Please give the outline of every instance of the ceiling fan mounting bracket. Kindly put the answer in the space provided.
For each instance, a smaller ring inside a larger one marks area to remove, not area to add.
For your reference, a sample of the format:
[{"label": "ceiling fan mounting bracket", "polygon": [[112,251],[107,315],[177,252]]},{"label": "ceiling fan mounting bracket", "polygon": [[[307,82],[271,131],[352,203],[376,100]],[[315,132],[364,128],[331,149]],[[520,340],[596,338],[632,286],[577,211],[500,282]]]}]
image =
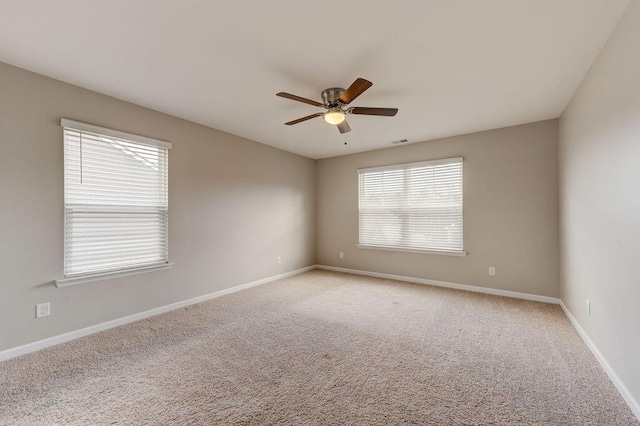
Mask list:
[{"label": "ceiling fan mounting bracket", "polygon": [[324,105],[328,108],[337,107],[342,105],[339,99],[346,90],[342,88],[329,88],[324,90],[321,94]]}]

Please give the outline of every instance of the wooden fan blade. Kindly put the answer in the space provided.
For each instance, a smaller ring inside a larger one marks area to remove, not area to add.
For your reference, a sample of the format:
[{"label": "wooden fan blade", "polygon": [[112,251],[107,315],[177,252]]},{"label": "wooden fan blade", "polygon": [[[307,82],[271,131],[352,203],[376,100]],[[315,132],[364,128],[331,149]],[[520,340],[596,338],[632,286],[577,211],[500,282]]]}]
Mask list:
[{"label": "wooden fan blade", "polygon": [[343,134],[351,131],[351,129],[346,120],[343,121],[343,122],[337,125],[337,127],[340,133]]},{"label": "wooden fan blade", "polygon": [[365,79],[357,78],[345,92],[341,96],[339,99],[340,102],[344,104],[349,104],[359,96],[373,85],[373,83]]},{"label": "wooden fan blade", "polygon": [[320,107],[324,106],[322,103],[298,96],[284,92],[280,92],[275,95],[277,96],[304,103]]},{"label": "wooden fan blade", "polygon": [[316,117],[324,115],[325,114],[321,112],[313,114],[285,123],[285,125],[294,125]]},{"label": "wooden fan blade", "polygon": [[349,109],[350,114],[363,115],[388,116],[395,116],[399,110],[396,108],[381,108],[359,107],[354,107]]}]

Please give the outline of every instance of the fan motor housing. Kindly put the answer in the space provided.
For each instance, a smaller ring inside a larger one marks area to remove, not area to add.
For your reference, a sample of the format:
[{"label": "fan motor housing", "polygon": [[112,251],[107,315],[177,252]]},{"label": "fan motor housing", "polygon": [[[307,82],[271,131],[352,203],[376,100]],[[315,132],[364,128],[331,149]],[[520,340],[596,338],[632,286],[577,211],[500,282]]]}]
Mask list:
[{"label": "fan motor housing", "polygon": [[339,99],[341,95],[346,91],[342,88],[329,88],[322,91],[321,95],[325,106],[330,107],[334,107],[340,105]]}]

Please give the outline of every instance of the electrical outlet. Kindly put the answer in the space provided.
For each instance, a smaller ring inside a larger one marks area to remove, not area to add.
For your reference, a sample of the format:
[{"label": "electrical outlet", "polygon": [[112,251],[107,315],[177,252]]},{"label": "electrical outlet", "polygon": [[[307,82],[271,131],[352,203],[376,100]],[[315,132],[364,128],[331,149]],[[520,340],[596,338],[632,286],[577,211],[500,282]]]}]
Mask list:
[{"label": "electrical outlet", "polygon": [[496,274],[496,268],[494,267],[489,267],[489,275],[491,276],[495,276]]},{"label": "electrical outlet", "polygon": [[340,259],[344,259],[344,254],[345,253],[341,252],[339,254]]},{"label": "electrical outlet", "polygon": [[586,300],[586,305],[587,315],[590,316],[591,316],[591,304],[589,299]]},{"label": "electrical outlet", "polygon": [[40,318],[45,317],[50,315],[50,304],[51,303],[47,302],[45,303],[37,304],[36,307],[36,319]]},{"label": "electrical outlet", "polygon": [[277,257],[277,264],[281,264],[281,257]]}]

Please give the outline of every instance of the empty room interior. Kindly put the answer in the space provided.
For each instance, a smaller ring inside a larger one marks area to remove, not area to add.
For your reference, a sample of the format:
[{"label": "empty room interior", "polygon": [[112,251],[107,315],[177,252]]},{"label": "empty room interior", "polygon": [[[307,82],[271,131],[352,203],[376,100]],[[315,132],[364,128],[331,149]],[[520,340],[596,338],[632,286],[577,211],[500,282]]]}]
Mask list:
[{"label": "empty room interior", "polygon": [[155,0],[80,1],[0,0],[0,425],[202,424],[383,425],[640,425],[640,0],[424,0],[339,2]]}]

